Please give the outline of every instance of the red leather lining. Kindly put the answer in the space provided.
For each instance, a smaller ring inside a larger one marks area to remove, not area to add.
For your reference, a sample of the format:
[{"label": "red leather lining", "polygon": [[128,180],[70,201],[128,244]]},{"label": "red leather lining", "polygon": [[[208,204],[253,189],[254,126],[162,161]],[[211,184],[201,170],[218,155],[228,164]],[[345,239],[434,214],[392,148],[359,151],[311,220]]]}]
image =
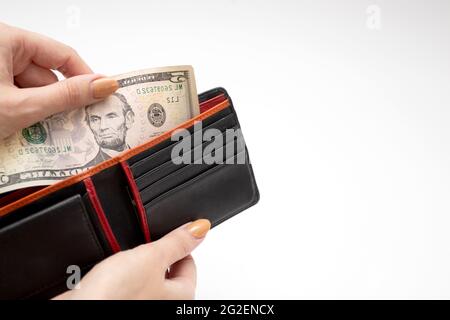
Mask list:
[{"label": "red leather lining", "polygon": [[91,178],[88,177],[83,180],[90,200],[96,214],[100,222],[100,224],[112,250],[115,253],[121,251],[120,247],[107,219],[98,196],[94,185]]},{"label": "red leather lining", "polygon": [[144,236],[147,243],[151,241],[150,232],[148,223],[145,209],[142,202],[139,191],[128,164],[126,161],[121,161],[120,163],[123,169],[127,179],[133,199],[136,205],[139,219]]},{"label": "red leather lining", "polygon": [[2,207],[8,204],[21,199],[22,198],[35,192],[44,188],[46,188],[43,186],[40,186],[36,187],[30,187],[22,189],[15,190],[8,194],[3,196],[0,196],[0,207]]},{"label": "red leather lining", "polygon": [[214,97],[201,103],[200,104],[200,113],[202,113],[208,110],[218,104],[226,100],[225,94],[221,94],[219,95]]}]

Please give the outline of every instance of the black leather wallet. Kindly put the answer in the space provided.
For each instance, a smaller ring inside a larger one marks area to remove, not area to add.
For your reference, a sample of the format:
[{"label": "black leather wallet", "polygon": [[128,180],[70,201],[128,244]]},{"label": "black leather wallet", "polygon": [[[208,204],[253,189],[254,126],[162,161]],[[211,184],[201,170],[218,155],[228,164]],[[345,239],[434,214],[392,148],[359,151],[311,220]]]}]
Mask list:
[{"label": "black leather wallet", "polygon": [[[223,148],[234,152],[223,152],[223,163],[205,163],[194,158],[197,150],[204,150],[214,140],[193,142],[190,151],[194,163],[175,164],[170,154],[181,141],[172,141],[171,136],[174,129],[124,153],[117,157],[101,163],[89,170],[50,186],[17,191],[0,197],[0,299],[50,298],[66,290],[67,268],[72,265],[78,266],[83,274],[103,259],[121,250],[132,248],[140,244],[156,240],[182,224],[201,218],[209,218],[213,227],[255,204],[260,198],[245,144],[236,139],[223,139]],[[224,88],[217,88],[199,95],[201,114],[177,127],[189,131],[194,136],[213,128],[223,133],[230,129],[241,129],[231,100]],[[236,164],[238,158],[245,160]]]}]

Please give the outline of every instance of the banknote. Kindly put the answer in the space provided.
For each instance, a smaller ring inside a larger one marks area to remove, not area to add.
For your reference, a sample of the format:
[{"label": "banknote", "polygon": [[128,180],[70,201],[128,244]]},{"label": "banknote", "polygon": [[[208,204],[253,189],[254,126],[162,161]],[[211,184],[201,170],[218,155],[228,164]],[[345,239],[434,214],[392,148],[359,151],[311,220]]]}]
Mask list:
[{"label": "banknote", "polygon": [[174,66],[136,71],[112,77],[119,82],[119,90],[104,101],[68,112],[53,115],[0,141],[0,193],[31,186],[49,185],[84,171],[97,164],[123,152],[171,129],[200,113],[193,68],[189,66]]}]

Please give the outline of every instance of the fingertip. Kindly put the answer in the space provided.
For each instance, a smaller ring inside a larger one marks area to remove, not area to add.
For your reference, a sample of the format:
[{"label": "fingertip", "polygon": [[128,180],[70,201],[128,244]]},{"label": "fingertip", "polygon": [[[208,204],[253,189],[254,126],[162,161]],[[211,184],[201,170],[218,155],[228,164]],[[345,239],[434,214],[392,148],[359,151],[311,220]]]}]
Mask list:
[{"label": "fingertip", "polygon": [[207,219],[199,219],[192,222],[186,226],[187,229],[189,233],[193,236],[198,239],[200,239],[204,238],[211,228],[211,222]]},{"label": "fingertip", "polygon": [[103,99],[107,97],[119,89],[119,84],[117,80],[111,78],[103,77],[105,78],[100,78],[95,80],[91,83],[93,95],[94,100],[95,99]]}]

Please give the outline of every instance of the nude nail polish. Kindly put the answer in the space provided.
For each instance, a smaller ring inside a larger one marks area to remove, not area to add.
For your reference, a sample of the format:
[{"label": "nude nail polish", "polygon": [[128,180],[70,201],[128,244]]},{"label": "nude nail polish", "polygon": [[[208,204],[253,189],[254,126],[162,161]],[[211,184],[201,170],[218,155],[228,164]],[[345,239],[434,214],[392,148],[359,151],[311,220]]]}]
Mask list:
[{"label": "nude nail polish", "polygon": [[199,239],[202,238],[207,234],[211,227],[211,224],[209,220],[205,219],[200,219],[193,222],[187,226],[187,229],[194,237]]},{"label": "nude nail polish", "polygon": [[105,98],[115,92],[119,87],[119,85],[117,81],[113,79],[107,78],[102,78],[96,80],[92,82],[93,97],[96,99],[101,99]]}]

